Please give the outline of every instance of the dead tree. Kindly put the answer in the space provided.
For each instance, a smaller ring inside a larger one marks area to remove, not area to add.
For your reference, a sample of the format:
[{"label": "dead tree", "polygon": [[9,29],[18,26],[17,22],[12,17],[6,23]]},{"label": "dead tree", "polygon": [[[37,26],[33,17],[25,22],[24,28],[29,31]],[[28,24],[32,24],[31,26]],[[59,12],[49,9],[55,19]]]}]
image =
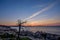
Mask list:
[{"label": "dead tree", "polygon": [[18,36],[18,40],[20,39],[20,35],[22,24],[26,23],[26,21],[18,20],[18,25],[19,29]]}]

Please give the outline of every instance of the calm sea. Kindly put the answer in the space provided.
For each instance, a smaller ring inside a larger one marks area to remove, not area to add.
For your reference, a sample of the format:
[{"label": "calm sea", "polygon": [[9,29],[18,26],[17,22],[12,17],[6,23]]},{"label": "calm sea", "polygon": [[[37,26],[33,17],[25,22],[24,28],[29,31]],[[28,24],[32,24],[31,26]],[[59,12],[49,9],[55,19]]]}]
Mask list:
[{"label": "calm sea", "polygon": [[[34,32],[39,31],[46,32],[47,33],[58,34],[60,35],[60,27],[22,27],[21,30],[26,30]],[[17,29],[18,31],[18,27],[12,27],[13,29]]]}]

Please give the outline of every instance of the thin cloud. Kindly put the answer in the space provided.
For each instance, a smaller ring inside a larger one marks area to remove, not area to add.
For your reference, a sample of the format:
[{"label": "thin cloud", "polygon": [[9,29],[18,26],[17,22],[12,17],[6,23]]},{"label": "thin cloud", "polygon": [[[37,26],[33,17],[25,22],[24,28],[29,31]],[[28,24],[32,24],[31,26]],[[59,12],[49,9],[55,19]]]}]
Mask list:
[{"label": "thin cloud", "polygon": [[26,20],[30,19],[44,12],[53,7],[56,3],[55,2],[53,3],[47,7],[35,13],[27,18],[23,19]]}]

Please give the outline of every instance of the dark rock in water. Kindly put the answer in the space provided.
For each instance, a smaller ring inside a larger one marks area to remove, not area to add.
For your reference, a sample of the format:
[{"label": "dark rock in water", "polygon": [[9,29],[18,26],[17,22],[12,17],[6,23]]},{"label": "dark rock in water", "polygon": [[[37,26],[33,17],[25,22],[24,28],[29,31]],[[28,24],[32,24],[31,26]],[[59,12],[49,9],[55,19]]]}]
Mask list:
[{"label": "dark rock in water", "polygon": [[57,40],[60,40],[60,38],[59,36]]}]

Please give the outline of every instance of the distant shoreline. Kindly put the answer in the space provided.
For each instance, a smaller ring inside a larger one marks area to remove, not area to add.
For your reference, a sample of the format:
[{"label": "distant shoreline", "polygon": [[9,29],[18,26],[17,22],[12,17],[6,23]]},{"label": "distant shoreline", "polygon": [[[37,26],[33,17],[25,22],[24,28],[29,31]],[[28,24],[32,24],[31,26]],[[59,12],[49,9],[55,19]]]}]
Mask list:
[{"label": "distant shoreline", "polygon": [[[60,25],[55,25],[57,26],[21,26],[24,27],[60,27]],[[3,26],[10,27],[19,27],[16,25],[17,26],[13,25],[14,26],[10,25],[11,26],[6,25],[0,25],[0,26],[5,27]]]}]

